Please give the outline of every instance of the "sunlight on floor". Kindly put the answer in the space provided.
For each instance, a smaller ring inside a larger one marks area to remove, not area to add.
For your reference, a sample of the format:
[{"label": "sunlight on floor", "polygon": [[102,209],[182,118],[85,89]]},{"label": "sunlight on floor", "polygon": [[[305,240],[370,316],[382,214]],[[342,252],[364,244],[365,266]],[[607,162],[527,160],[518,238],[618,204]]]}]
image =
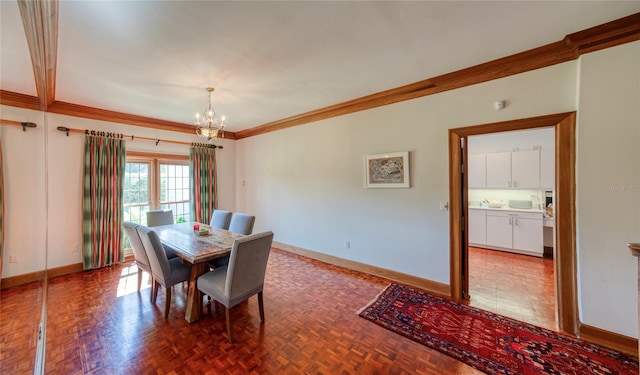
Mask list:
[{"label": "sunlight on floor", "polygon": [[[117,297],[120,297],[129,294],[137,292],[137,272],[138,270],[135,264],[123,268],[121,274],[117,290]],[[141,286],[141,290],[148,288],[150,288],[149,274],[143,271],[143,274]]]}]

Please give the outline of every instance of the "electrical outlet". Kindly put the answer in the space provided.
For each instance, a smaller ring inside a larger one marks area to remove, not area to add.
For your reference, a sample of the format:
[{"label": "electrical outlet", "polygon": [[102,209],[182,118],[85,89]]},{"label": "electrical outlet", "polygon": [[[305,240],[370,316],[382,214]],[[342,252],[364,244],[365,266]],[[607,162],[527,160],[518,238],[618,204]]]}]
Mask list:
[{"label": "electrical outlet", "polygon": [[78,244],[74,244],[72,247],[72,252],[73,254],[78,253]]},{"label": "electrical outlet", "polygon": [[350,241],[346,241],[345,244],[345,248],[349,249],[350,247]]},{"label": "electrical outlet", "polygon": [[10,255],[9,260],[10,263],[16,263],[18,262],[18,258],[17,255]]}]

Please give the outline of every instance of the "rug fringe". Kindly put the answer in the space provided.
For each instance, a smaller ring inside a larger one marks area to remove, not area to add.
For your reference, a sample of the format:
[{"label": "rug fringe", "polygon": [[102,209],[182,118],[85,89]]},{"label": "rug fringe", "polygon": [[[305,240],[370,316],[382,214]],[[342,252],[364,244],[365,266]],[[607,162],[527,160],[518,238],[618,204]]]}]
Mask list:
[{"label": "rug fringe", "polygon": [[392,283],[390,283],[385,287],[369,302],[364,306],[356,311],[356,314],[359,315],[365,310],[378,300],[383,293],[390,287],[394,284]]}]

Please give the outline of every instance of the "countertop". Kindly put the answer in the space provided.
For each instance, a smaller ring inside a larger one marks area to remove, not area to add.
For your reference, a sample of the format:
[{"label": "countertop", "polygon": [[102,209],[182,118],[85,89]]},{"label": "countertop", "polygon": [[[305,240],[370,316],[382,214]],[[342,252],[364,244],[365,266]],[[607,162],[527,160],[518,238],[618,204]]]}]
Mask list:
[{"label": "countertop", "polygon": [[468,206],[469,209],[480,209],[490,211],[501,211],[518,212],[539,213],[544,214],[544,211],[539,209],[523,209],[511,208],[507,206],[506,206],[499,208],[493,208],[486,206]]}]

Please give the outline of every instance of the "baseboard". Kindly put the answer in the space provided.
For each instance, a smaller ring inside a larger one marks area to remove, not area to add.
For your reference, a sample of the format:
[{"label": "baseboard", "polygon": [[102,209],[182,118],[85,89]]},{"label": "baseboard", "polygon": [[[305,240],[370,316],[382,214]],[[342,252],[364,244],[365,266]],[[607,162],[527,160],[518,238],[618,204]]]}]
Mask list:
[{"label": "baseboard", "polygon": [[38,271],[10,277],[2,278],[0,285],[0,289],[5,289],[34,282],[39,282],[44,280],[46,274],[45,271]]},{"label": "baseboard", "polygon": [[46,271],[38,271],[6,278],[2,279],[0,288],[5,289],[38,281],[44,281],[45,275],[49,279],[59,276],[80,272],[84,270],[82,263],[78,263],[60,267],[52,268]]},{"label": "baseboard", "polygon": [[48,280],[49,279],[56,277],[84,271],[84,267],[83,263],[78,263],[55,268],[49,269],[47,271]]},{"label": "baseboard", "polygon": [[639,354],[638,340],[627,336],[597,328],[589,325],[581,324],[579,329],[580,339],[588,341],[634,356],[638,356]]},{"label": "baseboard", "polygon": [[384,278],[400,283],[417,287],[421,289],[441,295],[450,296],[450,290],[449,285],[386,269],[353,261],[338,257],[310,250],[279,242],[273,241],[273,247],[310,258],[334,265]]}]

